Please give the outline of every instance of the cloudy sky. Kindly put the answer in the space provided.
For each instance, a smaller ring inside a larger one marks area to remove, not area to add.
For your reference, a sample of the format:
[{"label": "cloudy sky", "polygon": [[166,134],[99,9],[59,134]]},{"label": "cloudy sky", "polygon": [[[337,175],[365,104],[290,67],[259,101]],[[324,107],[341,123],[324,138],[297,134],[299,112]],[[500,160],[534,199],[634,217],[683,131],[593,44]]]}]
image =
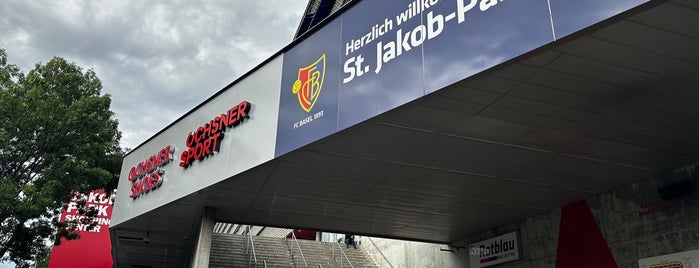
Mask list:
[{"label": "cloudy sky", "polygon": [[[56,55],[87,69],[94,69],[103,82],[103,92],[112,95],[112,109],[116,114],[123,135],[122,147],[133,148],[225,86],[288,44],[292,39],[308,0],[256,0],[252,1],[230,0],[184,0],[162,1],[125,0],[111,1],[69,0],[2,0],[0,11],[0,47],[6,50],[10,62],[16,64],[26,73],[38,62],[46,62]],[[10,264],[0,264],[0,268],[14,266]]]},{"label": "cloudy sky", "polygon": [[6,50],[10,62],[16,64],[26,73],[38,62],[46,62],[56,55],[87,69],[94,69],[103,83],[103,92],[112,95],[112,109],[116,114],[123,136],[121,145],[132,149],[235,79],[263,61],[289,43],[292,39],[308,0],[258,0],[252,1],[230,0],[184,0],[162,1],[122,0],[114,1],[66,0],[55,1],[43,0],[3,0],[0,10],[0,47]]}]

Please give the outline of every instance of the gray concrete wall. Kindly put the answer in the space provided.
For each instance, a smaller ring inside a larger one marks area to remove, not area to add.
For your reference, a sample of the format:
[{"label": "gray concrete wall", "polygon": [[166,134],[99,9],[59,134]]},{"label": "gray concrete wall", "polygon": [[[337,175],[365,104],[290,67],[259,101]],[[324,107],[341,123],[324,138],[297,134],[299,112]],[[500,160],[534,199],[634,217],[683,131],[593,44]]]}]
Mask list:
[{"label": "gray concrete wall", "polygon": [[[649,179],[588,200],[592,212],[596,219],[612,253],[619,267],[638,267],[638,259],[690,250],[699,249],[699,197],[696,192],[682,199],[664,200],[659,196],[657,189],[679,180],[676,175],[674,178]],[[693,177],[692,182],[697,185],[697,180]]]},{"label": "gray concrete wall", "polygon": [[[508,263],[493,266],[491,267],[514,268],[551,268],[555,267],[555,258],[557,247],[561,210],[557,209],[546,214],[530,217],[526,219],[503,226],[491,229],[482,233],[476,234],[453,244],[467,247],[469,244],[495,237],[500,235],[518,230],[521,250],[520,255],[520,260]],[[469,252],[467,248],[457,252],[463,255],[467,260]],[[454,267],[469,267],[468,264],[461,266],[451,266]]]},{"label": "gray concrete wall", "polygon": [[[522,251],[520,261],[493,266],[507,268],[540,268],[555,267],[555,256],[556,252],[560,219],[560,210],[554,210],[549,213],[532,217],[510,224],[492,229],[469,237],[461,241],[453,243],[464,248],[450,248],[446,245],[432,244],[388,239],[368,238],[363,239],[362,247],[369,252],[371,256],[381,268],[456,267],[460,268],[469,267],[468,250],[467,246],[472,243],[490,238],[514,231],[519,231]],[[453,249],[453,252],[439,250],[441,249]]]},{"label": "gray concrete wall", "polygon": [[461,254],[444,251],[439,249],[450,249],[447,245],[432,244],[389,239],[363,237],[361,245],[362,249],[366,250],[379,267],[394,268],[430,268],[453,267],[466,267],[468,260]]},{"label": "gray concrete wall", "polygon": [[[643,180],[586,200],[615,259],[620,268],[638,267],[638,259],[690,250],[699,249],[699,194],[695,193],[680,199],[663,200],[656,189],[681,180],[682,176],[675,175]],[[555,268],[555,262],[560,224],[561,210],[557,209],[544,214],[531,217],[467,237],[452,244],[463,246],[514,231],[520,231],[521,260],[494,266],[498,268]],[[384,239],[372,238],[373,244],[366,238],[362,245],[381,267],[401,268],[416,267],[468,267],[468,249],[461,249],[452,253],[438,250],[448,246]],[[691,179],[695,186],[699,184],[695,174]]]},{"label": "gray concrete wall", "polygon": [[192,257],[192,263],[191,267],[200,268],[209,268],[209,261],[211,250],[211,246],[215,221],[215,208],[205,207],[203,212],[198,234],[197,240],[194,247],[194,254]]}]

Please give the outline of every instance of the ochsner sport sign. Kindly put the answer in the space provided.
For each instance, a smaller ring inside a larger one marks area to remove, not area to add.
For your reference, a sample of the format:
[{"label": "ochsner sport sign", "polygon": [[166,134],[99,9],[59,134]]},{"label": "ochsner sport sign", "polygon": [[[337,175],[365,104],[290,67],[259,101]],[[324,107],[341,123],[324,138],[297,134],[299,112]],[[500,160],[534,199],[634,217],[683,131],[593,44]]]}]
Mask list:
[{"label": "ochsner sport sign", "polygon": [[189,167],[195,160],[203,160],[219,151],[220,145],[220,141],[224,138],[224,133],[228,128],[237,126],[245,120],[250,118],[249,114],[252,106],[251,102],[244,101],[234,106],[218,116],[216,116],[208,122],[200,126],[194,131],[188,133],[185,140],[185,145],[189,148],[181,153],[179,166],[185,168]]},{"label": "ochsner sport sign", "polygon": [[519,252],[519,243],[516,230],[515,232],[508,233],[497,237],[482,241],[469,245],[470,261],[470,267],[486,267],[520,259]]}]

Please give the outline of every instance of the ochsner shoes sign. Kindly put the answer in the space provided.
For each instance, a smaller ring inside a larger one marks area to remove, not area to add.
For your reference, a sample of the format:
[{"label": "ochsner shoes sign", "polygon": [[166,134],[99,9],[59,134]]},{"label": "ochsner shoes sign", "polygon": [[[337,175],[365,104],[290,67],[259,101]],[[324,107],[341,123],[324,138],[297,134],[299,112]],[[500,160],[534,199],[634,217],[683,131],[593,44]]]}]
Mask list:
[{"label": "ochsner shoes sign", "polygon": [[470,267],[486,267],[520,259],[519,252],[519,243],[516,230],[515,232],[508,233],[497,237],[482,241],[469,245],[470,261]]}]

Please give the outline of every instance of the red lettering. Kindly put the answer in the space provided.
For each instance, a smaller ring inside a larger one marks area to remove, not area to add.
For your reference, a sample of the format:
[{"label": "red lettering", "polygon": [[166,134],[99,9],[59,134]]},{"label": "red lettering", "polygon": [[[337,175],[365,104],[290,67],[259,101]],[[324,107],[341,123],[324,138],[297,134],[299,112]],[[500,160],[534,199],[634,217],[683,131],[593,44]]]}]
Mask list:
[{"label": "red lettering", "polygon": [[[162,184],[163,180],[161,176],[165,171],[158,169],[158,167],[163,166],[170,162],[172,155],[174,152],[174,148],[168,145],[156,153],[150,156],[144,161],[131,168],[128,179],[132,182],[130,198],[135,199]],[[182,152],[180,166],[185,166],[192,162],[193,149]]]},{"label": "red lettering", "polygon": [[150,157],[146,159],[145,164],[146,162],[146,172],[150,172],[153,168],[155,163],[154,162],[154,156],[150,156]]},{"label": "red lettering", "polygon": [[143,185],[142,190],[144,192],[152,187],[151,183],[152,177],[152,176],[156,174],[150,174],[150,175],[143,179],[142,181]]},{"label": "red lettering", "polygon": [[203,145],[202,143],[198,143],[194,149],[194,159],[198,160],[202,158],[203,154]]},{"label": "red lettering", "polygon": [[207,155],[207,156],[212,154],[211,150],[210,149],[212,143],[212,139],[210,138],[208,139],[206,139],[203,144],[203,155]]},{"label": "red lettering", "polygon": [[212,151],[218,152],[219,150],[220,144],[220,140],[223,139],[224,135],[223,133],[218,133],[212,137],[213,142],[212,147]]},{"label": "red lettering", "polygon": [[190,165],[193,161],[195,159],[194,148],[192,147],[187,150],[188,154],[187,165]]},{"label": "red lettering", "polygon": [[250,110],[251,105],[249,105],[250,103],[246,101],[242,101],[238,106],[238,119],[241,123],[244,119],[245,118],[249,118],[249,116],[248,114]]},{"label": "red lettering", "polygon": [[144,174],[146,170],[145,171],[145,166],[144,162],[140,162],[137,166],[136,169],[136,173],[139,179]]},{"label": "red lettering", "polygon": [[236,126],[238,123],[237,116],[237,112],[238,110],[237,105],[228,110],[228,125],[231,126]]},{"label": "red lettering", "polygon": [[161,150],[158,155],[159,164],[157,165],[160,166],[166,164],[170,159],[170,152],[171,154],[170,146],[168,146],[162,149]]},{"label": "red lettering", "polygon": [[252,106],[247,100],[240,103],[230,108],[226,112],[216,116],[207,123],[197,128],[197,130],[188,134],[186,141],[187,150],[181,154],[181,158],[180,167],[186,168],[193,163],[194,160],[202,160],[220,150],[220,141],[224,138],[224,133],[228,127],[237,126],[245,120],[250,118],[249,114]]},{"label": "red lettering", "polygon": [[191,133],[188,133],[186,140],[186,146],[189,147],[193,146],[194,142],[194,138],[193,133],[189,132]]},{"label": "red lettering", "polygon": [[143,186],[143,182],[144,181],[140,180],[136,182],[132,185],[132,188],[135,188],[135,196],[133,197],[137,197],[142,191]]},{"label": "red lettering", "polygon": [[205,123],[204,126],[204,137],[208,137],[207,138],[211,136],[212,135],[212,131],[211,126],[209,123]]},{"label": "red lettering", "polygon": [[220,120],[221,120],[220,116],[216,116],[211,122],[212,126],[212,131],[213,129],[214,134],[219,132],[219,128]]},{"label": "red lettering", "polygon": [[158,172],[152,174],[151,179],[151,187],[148,189],[152,189],[158,186],[159,186],[162,181],[159,174],[162,171],[158,171]]},{"label": "red lettering", "polygon": [[189,164],[187,164],[188,155],[188,151],[183,151],[180,158],[181,162],[179,164],[180,167],[185,167]]},{"label": "red lettering", "polygon": [[144,193],[145,192],[147,188],[147,183],[145,182],[149,180],[148,179],[144,179],[139,181],[139,189],[140,193]]},{"label": "red lettering", "polygon": [[160,159],[159,153],[150,157],[152,164],[152,165],[151,169],[155,169],[154,168],[161,165],[162,161]]},{"label": "red lettering", "polygon": [[196,143],[200,143],[204,138],[204,128],[200,126],[196,131],[195,137],[194,138]]},{"label": "red lettering", "polygon": [[163,181],[160,176],[160,175],[164,174],[162,170],[158,170],[158,171],[151,174],[145,179],[136,182],[132,185],[130,198],[134,199],[145,193],[149,192],[159,186]]},{"label": "red lettering", "polygon": [[221,131],[225,131],[225,128],[229,126],[228,118],[227,114],[222,114],[220,115],[220,119],[221,127],[220,125]]},{"label": "red lettering", "polygon": [[132,184],[131,191],[131,195],[128,197],[133,198],[135,198],[136,197],[138,192],[136,183]]},{"label": "red lettering", "polygon": [[132,181],[138,178],[137,174],[136,167],[132,167],[130,170],[128,177],[128,180],[131,181]]}]

